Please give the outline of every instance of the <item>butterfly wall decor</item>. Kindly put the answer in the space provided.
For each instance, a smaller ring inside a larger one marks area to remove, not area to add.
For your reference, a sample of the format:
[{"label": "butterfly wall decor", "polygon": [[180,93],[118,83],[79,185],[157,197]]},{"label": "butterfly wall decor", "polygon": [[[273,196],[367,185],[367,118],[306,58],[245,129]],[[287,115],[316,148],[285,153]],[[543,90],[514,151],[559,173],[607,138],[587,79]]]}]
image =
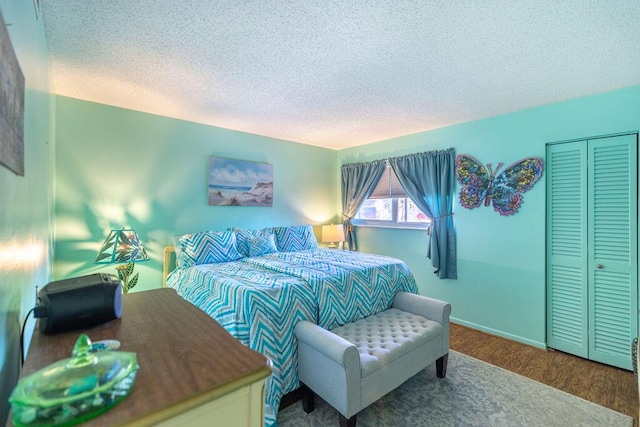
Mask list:
[{"label": "butterfly wall decor", "polygon": [[498,170],[502,167],[503,163],[499,163],[494,171],[489,163],[486,168],[476,159],[468,155],[461,154],[456,157],[456,171],[457,181],[463,186],[460,190],[459,195],[460,204],[466,208],[473,209],[481,205],[484,199],[485,207],[493,202],[493,209],[501,215],[506,216],[515,214],[521,205],[523,198],[522,194],[532,188],[542,175],[543,167],[543,158],[525,158],[514,163],[498,174]]}]

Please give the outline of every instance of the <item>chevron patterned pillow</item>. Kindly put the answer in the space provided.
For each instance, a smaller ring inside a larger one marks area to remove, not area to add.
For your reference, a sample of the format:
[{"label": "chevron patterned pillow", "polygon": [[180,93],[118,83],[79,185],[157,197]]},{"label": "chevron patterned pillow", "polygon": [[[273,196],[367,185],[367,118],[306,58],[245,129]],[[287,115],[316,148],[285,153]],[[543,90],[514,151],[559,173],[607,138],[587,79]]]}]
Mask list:
[{"label": "chevron patterned pillow", "polygon": [[236,237],[234,233],[230,231],[217,232],[208,231],[202,232],[185,234],[179,239],[181,250],[177,263],[180,267],[189,267],[194,265],[226,262],[230,261],[234,261],[242,257],[236,247]]},{"label": "chevron patterned pillow", "polygon": [[270,253],[277,252],[277,248],[275,242],[274,235],[270,233],[265,233],[262,235],[258,235],[247,239],[246,243],[248,247],[248,251],[249,257],[256,256],[265,255]]},{"label": "chevron patterned pillow", "polygon": [[255,237],[268,237],[269,235],[274,236],[270,229],[261,229],[257,230],[241,228],[229,228],[228,230],[235,232],[236,236],[236,246],[239,253],[243,256],[251,256],[249,251],[248,240]]},{"label": "chevron patterned pillow", "polygon": [[276,238],[276,245],[279,252],[292,252],[304,250],[317,249],[318,247],[318,243],[313,231],[313,227],[310,225],[303,225],[299,226],[277,227],[272,228]]}]

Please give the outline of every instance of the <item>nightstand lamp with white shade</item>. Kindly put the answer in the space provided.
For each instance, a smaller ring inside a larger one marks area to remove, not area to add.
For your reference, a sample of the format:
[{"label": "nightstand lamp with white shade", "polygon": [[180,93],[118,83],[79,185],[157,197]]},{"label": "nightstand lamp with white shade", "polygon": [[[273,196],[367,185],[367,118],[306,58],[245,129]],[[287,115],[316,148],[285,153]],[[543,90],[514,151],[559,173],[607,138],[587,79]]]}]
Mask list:
[{"label": "nightstand lamp with white shade", "polygon": [[341,243],[345,241],[344,229],[342,224],[338,224],[336,225],[333,224],[329,225],[322,225],[322,233],[321,240],[325,243],[329,243],[328,248],[332,249],[336,249],[338,247],[335,243]]}]

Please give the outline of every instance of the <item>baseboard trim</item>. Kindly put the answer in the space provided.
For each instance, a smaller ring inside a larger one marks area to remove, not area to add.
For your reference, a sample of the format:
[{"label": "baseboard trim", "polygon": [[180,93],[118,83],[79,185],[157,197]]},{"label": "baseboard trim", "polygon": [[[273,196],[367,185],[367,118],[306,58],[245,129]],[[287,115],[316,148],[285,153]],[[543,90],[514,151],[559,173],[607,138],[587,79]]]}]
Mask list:
[{"label": "baseboard trim", "polygon": [[453,323],[473,329],[481,331],[489,334],[507,339],[525,344],[542,349],[547,349],[546,343],[528,339],[515,335],[507,333],[470,322],[464,321],[464,320],[451,317],[450,320]]}]

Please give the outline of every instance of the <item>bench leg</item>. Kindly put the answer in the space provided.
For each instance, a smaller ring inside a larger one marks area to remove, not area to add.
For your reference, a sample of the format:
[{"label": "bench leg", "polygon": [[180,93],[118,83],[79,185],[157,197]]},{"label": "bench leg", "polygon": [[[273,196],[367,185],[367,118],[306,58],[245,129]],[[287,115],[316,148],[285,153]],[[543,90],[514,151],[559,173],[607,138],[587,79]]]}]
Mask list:
[{"label": "bench leg", "polygon": [[315,393],[306,385],[301,383],[303,409],[305,413],[310,413],[314,411],[315,407],[314,403]]},{"label": "bench leg", "polygon": [[341,414],[339,414],[339,426],[342,427],[354,427],[356,426],[357,414],[348,419]]},{"label": "bench leg", "polygon": [[440,378],[444,378],[446,375],[448,357],[448,353],[436,360],[436,369],[437,377]]}]

